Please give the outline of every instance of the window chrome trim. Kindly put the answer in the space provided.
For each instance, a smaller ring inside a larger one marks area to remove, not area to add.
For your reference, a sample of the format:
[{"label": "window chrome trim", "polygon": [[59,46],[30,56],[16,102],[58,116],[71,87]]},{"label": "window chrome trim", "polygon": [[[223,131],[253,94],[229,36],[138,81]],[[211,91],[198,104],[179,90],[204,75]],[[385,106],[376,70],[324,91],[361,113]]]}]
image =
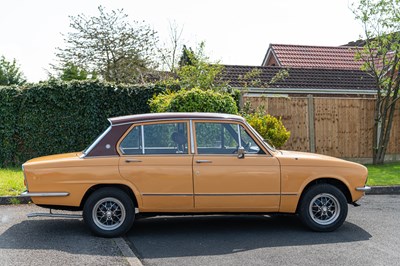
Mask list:
[{"label": "window chrome trim", "polygon": [[145,144],[144,131],[144,127],[145,126],[141,125],[141,134],[142,150],[142,155],[146,154],[145,153]]},{"label": "window chrome trim", "polygon": [[114,124],[111,125],[113,126],[128,125],[128,124],[132,125],[133,124],[148,123],[146,122],[152,123],[150,122],[168,121],[195,120],[207,120],[214,121],[239,122],[241,123],[245,121],[244,117],[243,120],[239,118],[209,118],[205,117],[193,118],[188,117],[186,118],[168,118],[154,119],[144,120],[140,120],[129,122]]},{"label": "window chrome trim", "polygon": [[190,140],[191,150],[191,154],[195,154],[194,143],[194,138],[193,127],[193,123],[192,119],[189,120],[190,126]]},{"label": "window chrome trim", "polygon": [[238,146],[239,144],[238,148],[241,148],[242,147],[241,142],[240,126],[238,123],[237,126],[238,134],[237,132],[238,136]]},{"label": "window chrome trim", "polygon": [[85,150],[87,151],[82,152],[82,158],[86,157],[94,148],[105,136],[106,135],[111,131],[112,127],[112,125],[110,125],[94,142]]}]

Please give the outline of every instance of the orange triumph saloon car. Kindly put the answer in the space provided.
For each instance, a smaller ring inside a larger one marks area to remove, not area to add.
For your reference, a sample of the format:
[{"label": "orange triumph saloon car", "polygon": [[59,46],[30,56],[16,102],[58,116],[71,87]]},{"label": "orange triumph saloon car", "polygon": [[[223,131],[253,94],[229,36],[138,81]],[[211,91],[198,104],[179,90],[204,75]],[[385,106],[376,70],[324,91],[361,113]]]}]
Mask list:
[{"label": "orange triumph saloon car", "polygon": [[365,185],[367,178],[367,169],[359,164],[317,154],[278,150],[272,147],[240,116],[211,113],[160,113],[125,116],[109,119],[110,125],[85,151],[35,158],[23,164],[24,173],[27,190],[23,195],[29,196],[36,205],[46,208],[73,211],[82,211],[82,215],[46,213],[31,213],[28,217],[38,216],[82,218],[94,234],[105,237],[114,237],[126,233],[132,226],[136,215],[239,213],[282,213],[297,214],[305,225],[316,231],[332,231],[341,226],[346,218],[349,204],[355,204],[370,188]]}]

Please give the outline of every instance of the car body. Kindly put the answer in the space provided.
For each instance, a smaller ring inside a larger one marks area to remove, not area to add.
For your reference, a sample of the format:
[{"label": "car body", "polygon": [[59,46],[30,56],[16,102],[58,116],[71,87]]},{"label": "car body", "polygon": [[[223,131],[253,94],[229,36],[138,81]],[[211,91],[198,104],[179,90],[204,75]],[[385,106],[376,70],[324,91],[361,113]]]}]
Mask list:
[{"label": "car body", "polygon": [[257,213],[287,213],[298,214],[303,222],[312,229],[318,231],[333,231],[343,223],[347,214],[347,205],[360,199],[369,188],[365,186],[367,179],[367,169],[362,165],[327,156],[308,153],[277,150],[272,147],[240,116],[214,113],[158,113],[126,116],[109,119],[111,125],[85,151],[36,158],[25,162],[23,166],[27,191],[22,194],[30,196],[34,203],[47,208],[73,210],[83,210],[84,221],[94,233],[101,236],[112,237],[126,233],[131,227],[136,214]]}]

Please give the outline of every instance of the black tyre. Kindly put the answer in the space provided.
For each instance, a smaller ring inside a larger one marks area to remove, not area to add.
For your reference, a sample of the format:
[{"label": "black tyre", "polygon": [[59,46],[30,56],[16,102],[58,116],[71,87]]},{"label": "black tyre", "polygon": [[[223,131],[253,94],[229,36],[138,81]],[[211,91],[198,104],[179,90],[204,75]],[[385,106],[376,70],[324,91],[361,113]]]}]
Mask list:
[{"label": "black tyre", "polygon": [[346,198],[342,192],[335,186],[328,184],[319,184],[311,187],[305,192],[301,200],[298,212],[300,218],[306,226],[315,231],[325,232],[334,231],[343,224],[347,216],[348,206]]},{"label": "black tyre", "polygon": [[83,218],[86,224],[95,235],[103,237],[115,237],[120,236],[128,232],[132,225],[134,220],[135,212],[134,205],[130,197],[123,191],[117,188],[102,188],[94,192],[90,195],[85,204],[83,210]]}]

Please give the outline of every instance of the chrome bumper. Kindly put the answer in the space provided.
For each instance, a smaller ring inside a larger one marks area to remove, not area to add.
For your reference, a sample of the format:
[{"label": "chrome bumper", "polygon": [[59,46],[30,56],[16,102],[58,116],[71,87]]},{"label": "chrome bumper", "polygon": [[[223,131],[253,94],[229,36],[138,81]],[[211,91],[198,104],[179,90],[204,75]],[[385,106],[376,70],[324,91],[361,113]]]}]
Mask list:
[{"label": "chrome bumper", "polygon": [[64,197],[69,195],[69,193],[67,192],[35,192],[31,193],[27,191],[26,191],[22,193],[21,192],[21,196],[34,197]]},{"label": "chrome bumper", "polygon": [[357,187],[355,188],[357,192],[358,191],[367,192],[371,191],[371,187],[367,186],[363,186],[365,187]]}]

